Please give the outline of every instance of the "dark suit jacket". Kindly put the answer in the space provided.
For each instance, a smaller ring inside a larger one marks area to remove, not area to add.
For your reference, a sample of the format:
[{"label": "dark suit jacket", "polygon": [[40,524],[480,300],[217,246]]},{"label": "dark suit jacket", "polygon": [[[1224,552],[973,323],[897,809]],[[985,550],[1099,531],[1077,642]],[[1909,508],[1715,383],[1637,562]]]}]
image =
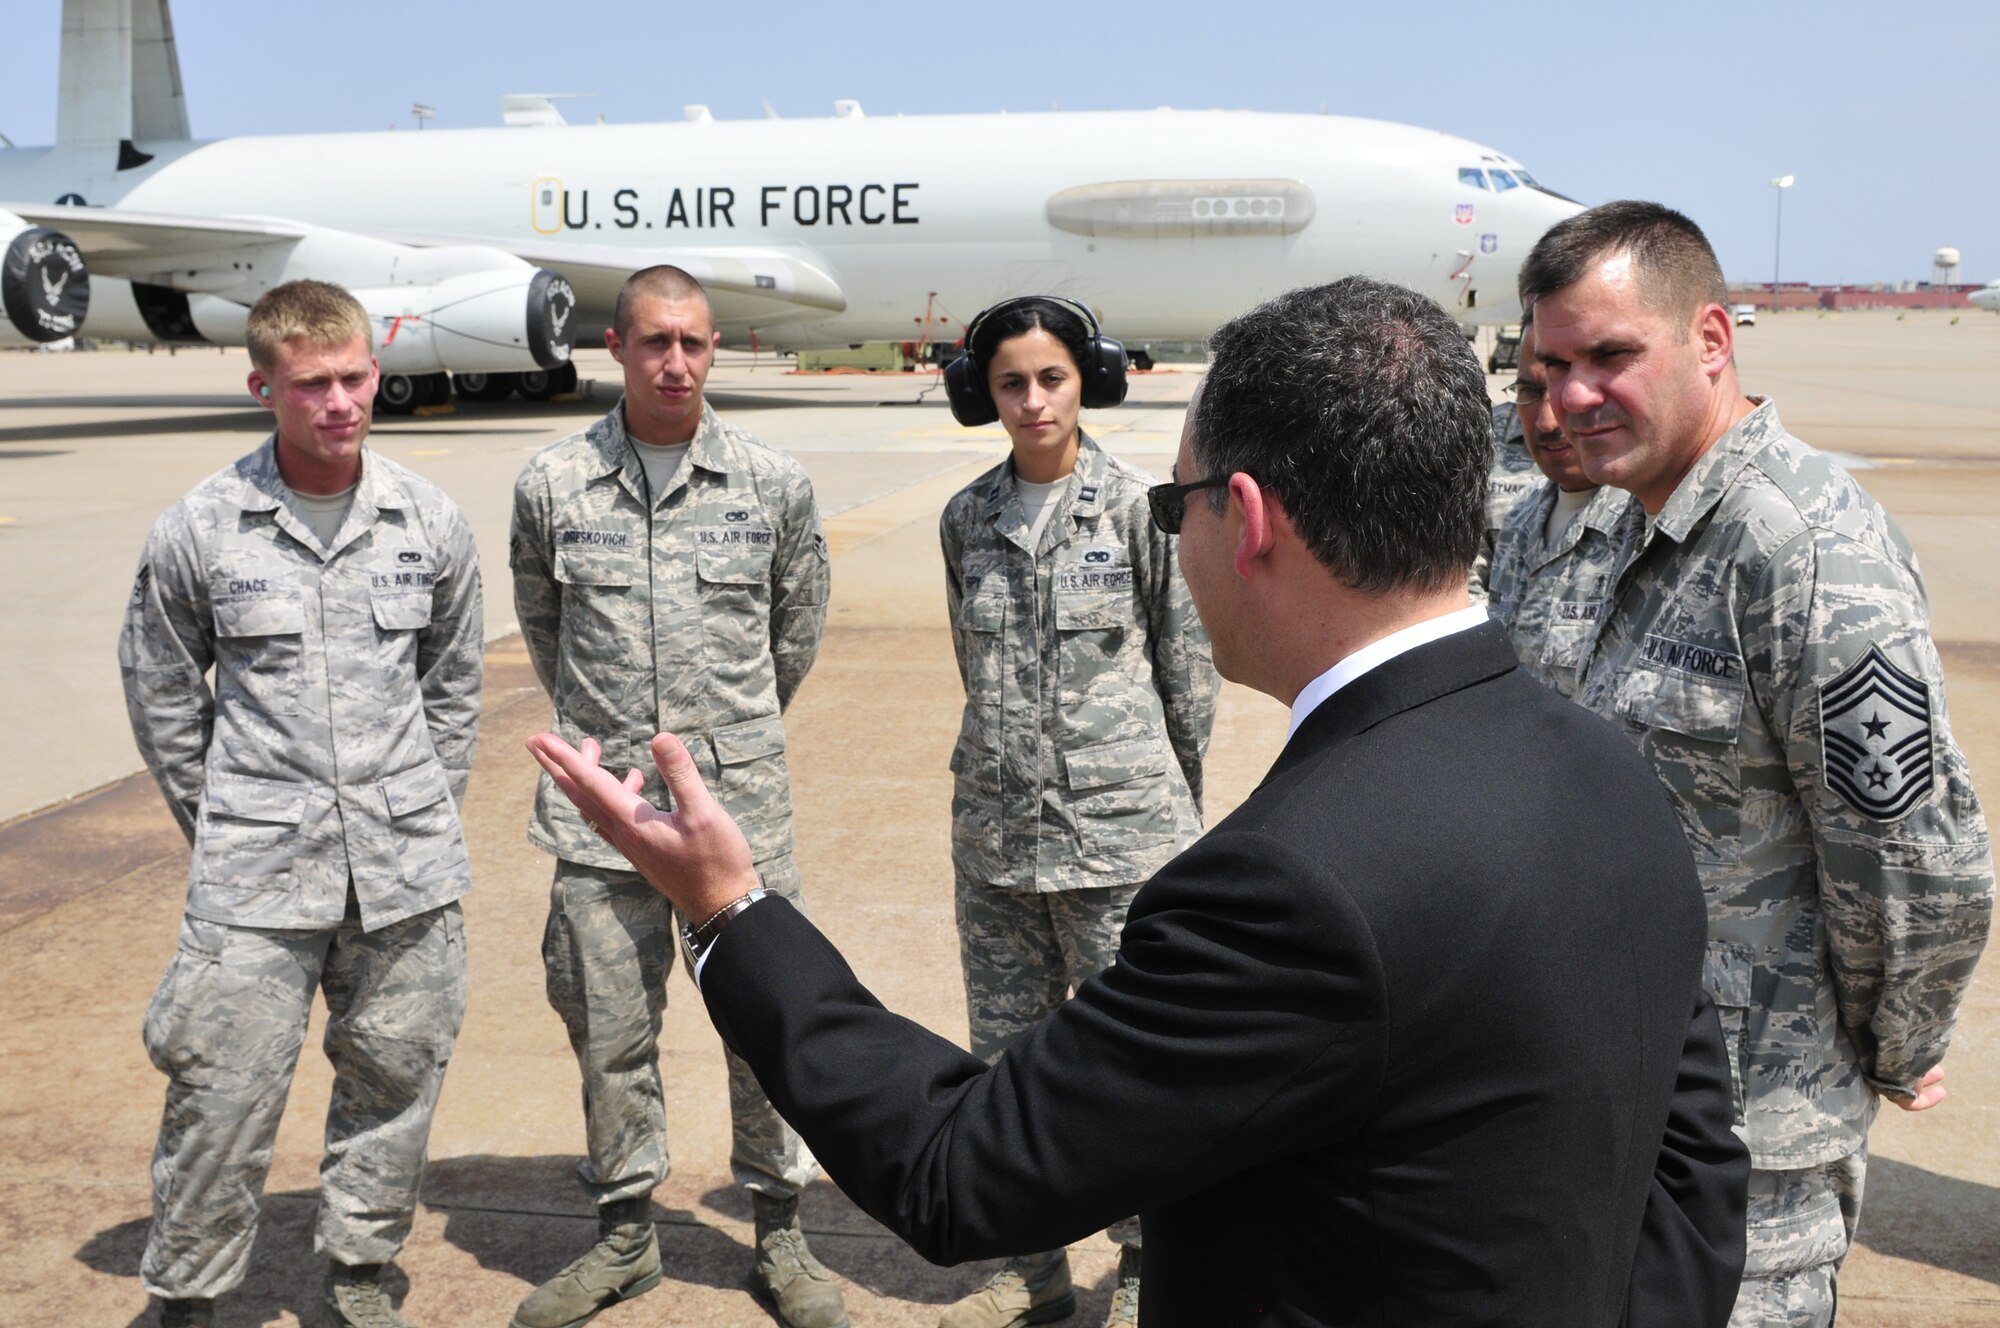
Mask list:
[{"label": "dark suit jacket", "polygon": [[[1140,890],[1115,964],[990,1067],[875,1003],[831,946],[787,905],[769,900],[739,916],[708,956],[702,986],[713,1020],[843,1189],[863,1208],[938,1263],[1049,1248],[1138,1211],[1144,1222],[1142,1318],[1148,1328],[1259,1323],[1613,1325],[1624,1317],[1689,1325],[1725,1318],[1741,1266],[1745,1155],[1733,1137],[1719,1026],[1698,993],[1706,917],[1691,854],[1651,771],[1615,730],[1518,673],[1507,639],[1491,624],[1408,651],[1356,680],[1309,716],[1253,796]],[[1684,1094],[1671,1156],[1661,1154],[1678,1083]]]}]

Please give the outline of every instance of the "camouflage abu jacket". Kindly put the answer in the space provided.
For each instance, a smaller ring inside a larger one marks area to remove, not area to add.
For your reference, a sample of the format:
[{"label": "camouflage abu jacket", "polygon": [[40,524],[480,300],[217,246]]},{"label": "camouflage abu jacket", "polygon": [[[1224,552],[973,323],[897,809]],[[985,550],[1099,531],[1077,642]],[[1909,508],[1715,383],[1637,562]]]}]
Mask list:
[{"label": "camouflage abu jacket", "polygon": [[1200,833],[1201,769],[1219,687],[1208,643],[1176,564],[1174,540],[1152,526],[1146,499],[1150,478],[1112,458],[1085,436],[1066,489],[1033,550],[1010,458],[968,485],[947,504],[940,526],[953,640],[968,701],[950,765],[956,777],[952,813],[953,860],[959,874],[997,887],[1038,893],[1142,881]]},{"label": "camouflage abu jacket", "polygon": [[1989,927],[1994,876],[1988,833],[1964,760],[1948,729],[1941,665],[1926,624],[1925,594],[1912,553],[1889,517],[1840,467],[1787,433],[1767,401],[1729,431],[1691,470],[1649,529],[1637,502],[1624,512],[1621,535],[1632,550],[1591,650],[1579,701],[1623,727],[1650,759],[1687,831],[1709,899],[1710,941],[1705,982],[1720,1008],[1736,1081],[1739,1120],[1758,1169],[1792,1169],[1845,1157],[1862,1146],[1880,1088],[1907,1091],[1940,1059]]},{"label": "camouflage abu jacket", "polygon": [[1573,700],[1624,552],[1619,520],[1631,496],[1608,486],[1600,487],[1551,548],[1544,537],[1558,491],[1554,482],[1545,480],[1541,488],[1514,508],[1498,538],[1488,578],[1488,615],[1506,629],[1521,663],[1536,679]]},{"label": "camouflage abu jacket", "polygon": [[1544,480],[1527,449],[1517,405],[1504,401],[1492,407],[1492,434],[1493,460],[1488,479],[1486,503],[1487,516],[1480,547],[1469,576],[1469,591],[1475,604],[1487,599],[1491,565],[1500,533],[1514,509],[1536,491]]},{"label": "camouflage abu jacket", "polygon": [[[684,740],[709,786],[742,827],[759,862],[791,849],[791,805],[782,713],[814,661],[825,623],[830,564],[810,483],[796,460],[719,421],[707,404],[681,471],[650,504],[643,466],[626,438],[622,401],[605,418],[539,452],[516,483],[510,547],[517,615],[539,679],[552,698],[557,730],[572,743],[591,736],[603,743],[605,766],[646,772],[646,796],[662,807],[669,801],[647,748],[655,732],[671,731]],[[529,832],[532,842],[567,861],[631,871],[625,858],[589,831],[575,809],[543,773]]]},{"label": "camouflage abu jacket", "polygon": [[325,550],[293,506],[276,464],[275,436],[256,451],[204,481],[158,519],[148,540],[125,616],[118,650],[128,709],[139,749],[193,847],[187,913],[202,920],[238,926],[297,929],[336,927],[345,914],[350,875],[365,929],[372,930],[458,899],[471,885],[456,801],[463,798],[474,749],[482,669],[482,600],[474,540],[458,508],[434,485],[372,451],[333,547]]}]

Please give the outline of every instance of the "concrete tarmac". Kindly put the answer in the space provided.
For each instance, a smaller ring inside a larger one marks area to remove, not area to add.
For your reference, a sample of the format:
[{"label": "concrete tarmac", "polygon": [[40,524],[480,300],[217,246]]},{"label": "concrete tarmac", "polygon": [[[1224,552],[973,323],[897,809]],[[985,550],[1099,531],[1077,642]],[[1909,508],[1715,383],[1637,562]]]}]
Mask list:
[{"label": "concrete tarmac", "polygon": [[[132,749],[112,654],[119,617],[147,526],[180,492],[259,442],[269,418],[244,395],[242,354],[0,355],[0,663],[9,716],[0,783],[0,1193],[0,1312],[13,1321],[149,1324],[135,1274],[149,1214],[148,1163],[163,1087],[138,1041],[140,1014],[175,945],[187,850]],[[1004,453],[1001,430],[956,427],[928,376],[807,377],[728,355],[709,383],[719,411],[803,460],[828,514],[835,594],[825,648],[789,716],[801,864],[813,913],[887,1004],[962,1042],[965,1026],[951,915],[946,758],[962,700],[945,630],[935,523],[944,499]],[[380,422],[372,445],[440,482],[466,509],[485,554],[489,668],[479,754],[465,811],[478,888],[466,899],[473,998],[436,1120],[423,1206],[402,1260],[409,1317],[424,1325],[501,1323],[527,1289],[588,1245],[595,1228],[573,1174],[582,1143],[576,1072],[558,1021],[543,1000],[538,949],[551,864],[523,836],[534,778],[520,741],[547,723],[547,707],[513,629],[504,542],[512,479],[531,451],[602,413],[616,397],[616,366],[596,353],[580,357],[595,399],[549,406],[470,406],[449,417]],[[1955,731],[1990,803],[2000,730],[2000,318],[1784,315],[1740,334],[1746,386],[1775,394],[1793,431],[1866,467],[1856,473],[1908,530],[1928,573]],[[1887,1110],[1877,1124],[1861,1240],[1842,1279],[1843,1324],[2000,1325],[2000,984],[1989,961],[1975,986],[1950,1054],[1950,1102],[1920,1117]],[[730,1182],[723,1062],[694,990],[675,977],[662,1050],[675,1171],[655,1197],[669,1280],[600,1324],[766,1325],[773,1320],[740,1289],[751,1247],[749,1202]],[[316,1047],[324,1015],[309,1035],[278,1144],[250,1278],[219,1316],[229,1325],[313,1322],[319,1277],[310,1234],[329,1073]],[[815,1250],[842,1281],[856,1325],[926,1325],[994,1265],[939,1270],[924,1263],[822,1181],[807,1191],[803,1216]],[[1228,686],[1210,755],[1211,814],[1222,814],[1252,788],[1282,741],[1285,713],[1275,702]],[[1126,406],[1085,420],[1111,450],[1164,476],[1194,372],[1141,375]],[[1074,1248],[1082,1325],[1102,1322],[1116,1253],[1100,1235]]]}]

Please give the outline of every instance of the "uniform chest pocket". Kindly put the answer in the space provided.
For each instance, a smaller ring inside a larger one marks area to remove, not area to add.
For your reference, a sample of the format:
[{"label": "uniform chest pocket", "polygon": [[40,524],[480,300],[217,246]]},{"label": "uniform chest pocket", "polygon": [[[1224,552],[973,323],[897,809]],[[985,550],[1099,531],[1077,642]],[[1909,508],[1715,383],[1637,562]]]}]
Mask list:
[{"label": "uniform chest pocket", "polygon": [[216,639],[218,693],[238,695],[266,715],[298,714],[306,619],[304,597],[290,571],[216,577],[212,613]]},{"label": "uniform chest pocket", "polygon": [[703,547],[696,550],[696,567],[698,579],[707,587],[739,590],[769,585],[771,572],[772,556],[769,546]]},{"label": "uniform chest pocket", "polygon": [[586,588],[601,587],[609,589],[627,589],[637,580],[635,561],[631,553],[626,549],[595,546],[558,548],[553,570],[554,578],[564,585]]},{"label": "uniform chest pocket", "polygon": [[1742,808],[1739,740],[1745,692],[1741,684],[1700,679],[1664,670],[1637,668],[1620,681],[1614,700],[1615,712],[1642,732],[1641,746],[1670,795],[1696,859],[1710,863],[1730,860],[1740,831]]},{"label": "uniform chest pocket", "polygon": [[1003,630],[1008,600],[1005,577],[998,573],[990,573],[970,581],[960,606],[958,625],[968,632],[997,633]]},{"label": "uniform chest pocket", "polygon": [[1130,567],[1081,564],[1056,568],[1053,577],[1055,627],[1059,630],[1114,630],[1126,626],[1132,619],[1131,599],[1134,573]]},{"label": "uniform chest pocket", "polygon": [[378,628],[386,632],[413,630],[429,626],[432,619],[433,600],[429,594],[392,593],[377,591],[371,593],[372,611]]}]

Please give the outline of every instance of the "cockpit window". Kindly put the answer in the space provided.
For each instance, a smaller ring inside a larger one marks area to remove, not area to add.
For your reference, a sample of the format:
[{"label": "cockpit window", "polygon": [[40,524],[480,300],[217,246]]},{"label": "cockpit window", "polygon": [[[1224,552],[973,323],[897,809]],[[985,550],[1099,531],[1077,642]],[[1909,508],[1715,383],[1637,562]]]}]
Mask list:
[{"label": "cockpit window", "polygon": [[1530,187],[1538,189],[1542,188],[1529,172],[1521,168],[1516,168],[1515,173],[1520,181]]},{"label": "cockpit window", "polygon": [[1503,192],[1516,188],[1518,183],[1515,177],[1507,171],[1499,168],[1491,168],[1489,172],[1495,192]]},{"label": "cockpit window", "polygon": [[1460,184],[1483,190],[1490,189],[1483,171],[1477,168],[1459,168],[1458,177]]}]

